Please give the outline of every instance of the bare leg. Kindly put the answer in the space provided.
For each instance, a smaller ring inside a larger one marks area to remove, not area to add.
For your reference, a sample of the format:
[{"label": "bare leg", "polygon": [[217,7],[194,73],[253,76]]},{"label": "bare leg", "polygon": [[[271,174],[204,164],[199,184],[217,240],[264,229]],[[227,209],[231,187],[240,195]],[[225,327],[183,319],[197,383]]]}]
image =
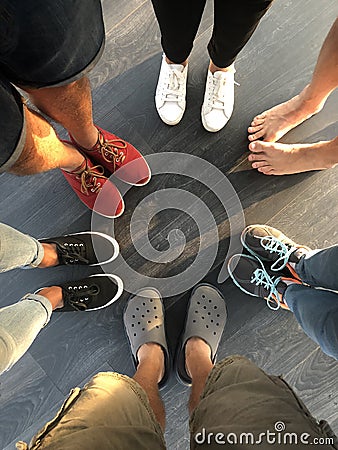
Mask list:
[{"label": "bare leg", "polygon": [[32,102],[44,113],[59,123],[67,130],[71,133],[77,143],[84,148],[90,149],[96,144],[98,137],[98,131],[94,125],[92,113],[92,99],[89,79],[85,77],[81,79],[64,86],[47,88],[34,89],[22,87],[29,95]]},{"label": "bare leg", "polygon": [[163,430],[165,429],[165,411],[164,406],[159,394],[158,386],[158,382],[162,379],[164,371],[164,357],[162,349],[158,344],[152,343],[146,343],[141,346],[137,355],[139,363],[135,374],[133,378],[137,382],[138,382],[145,391],[148,397],[151,406],[154,412],[156,418]]},{"label": "bare leg", "polygon": [[192,387],[189,402],[189,413],[191,414],[198,404],[200,400],[200,397],[204,389],[206,380],[213,367],[213,364],[211,360],[211,351],[209,345],[201,339],[197,337],[193,337],[188,340],[185,347],[186,359],[186,366],[188,374],[192,377]]},{"label": "bare leg", "polygon": [[30,110],[24,106],[26,119],[26,132],[27,134],[25,146],[21,155],[18,160],[11,168],[8,172],[18,175],[29,175],[47,171],[56,168],[62,168],[69,171],[75,170],[83,163],[84,157],[74,147],[63,143],[58,139],[54,130],[48,122],[40,115]]},{"label": "bare leg", "polygon": [[286,144],[258,141],[251,144],[251,153],[248,158],[252,163],[252,167],[266,175],[279,175],[290,174],[314,170],[320,170],[334,167],[338,162],[338,136],[330,141],[326,141],[309,144]]},{"label": "bare leg", "polygon": [[64,306],[62,295],[62,289],[58,286],[53,286],[45,288],[38,292],[38,295],[41,295],[48,299],[52,306],[53,311],[54,310],[60,308]]},{"label": "bare leg", "polygon": [[[261,138],[265,141],[274,142],[278,140],[290,130],[321,110],[327,98],[333,90],[337,89],[338,83],[338,19],[336,19],[329,32],[322,46],[310,84],[298,95],[294,97],[290,100],[262,113],[254,118],[248,130],[249,134],[249,140],[254,141]],[[249,149],[252,150],[250,143]]]}]

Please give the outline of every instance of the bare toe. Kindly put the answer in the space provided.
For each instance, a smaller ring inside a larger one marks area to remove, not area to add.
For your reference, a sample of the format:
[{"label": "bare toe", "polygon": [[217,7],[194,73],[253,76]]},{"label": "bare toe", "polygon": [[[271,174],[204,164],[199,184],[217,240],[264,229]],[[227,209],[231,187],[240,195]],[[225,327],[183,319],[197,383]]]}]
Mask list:
[{"label": "bare toe", "polygon": [[257,161],[259,162],[255,162],[252,164],[252,168],[257,169],[265,167],[270,167],[266,161]]},{"label": "bare toe", "polygon": [[265,167],[261,167],[257,169],[257,170],[265,175],[272,175],[273,169],[271,166],[263,166]]},{"label": "bare toe", "polygon": [[248,137],[249,140],[252,141],[257,140],[264,136],[265,132],[264,130],[259,130],[261,131],[256,132],[258,133],[250,134]]},{"label": "bare toe", "polygon": [[258,142],[254,142],[250,143],[248,147],[250,151],[255,152],[253,153],[258,153],[264,151],[264,146],[263,148],[262,142],[265,142],[263,141],[256,141]]},{"label": "bare toe", "polygon": [[260,152],[261,153],[251,153],[248,157],[248,161],[252,162],[255,161],[262,161],[266,159],[265,154]]},{"label": "bare toe", "polygon": [[251,133],[255,133],[261,130],[262,130],[263,126],[261,125],[255,125],[257,126],[252,126],[248,128],[248,132]]},{"label": "bare toe", "polygon": [[260,125],[264,123],[265,119],[266,118],[260,118],[256,117],[256,119],[255,117],[251,123],[252,126]]}]

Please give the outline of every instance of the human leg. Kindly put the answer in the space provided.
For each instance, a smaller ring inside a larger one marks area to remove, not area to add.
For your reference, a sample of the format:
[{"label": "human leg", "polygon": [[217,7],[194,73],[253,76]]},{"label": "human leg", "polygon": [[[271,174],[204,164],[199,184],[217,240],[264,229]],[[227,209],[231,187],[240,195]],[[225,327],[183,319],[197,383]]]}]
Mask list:
[{"label": "human leg", "polygon": [[250,141],[258,141],[249,143],[249,148],[252,152],[248,158],[254,168],[267,175],[279,175],[302,172],[312,170],[320,170],[333,167],[338,163],[338,137],[331,140],[308,144],[279,144],[274,142],[279,140],[286,133],[322,109],[328,96],[338,85],[338,19],[336,19],[331,28],[322,46],[310,84],[305,87],[302,92],[286,102],[276,106],[255,117],[248,129]]},{"label": "human leg", "polygon": [[314,287],[322,287],[327,289],[338,290],[336,267],[336,262],[338,258],[338,245],[322,249],[311,250],[309,247],[296,243],[277,229],[268,225],[261,225],[257,224],[247,226],[243,231],[241,235],[241,241],[243,245],[249,253],[263,261],[269,262],[271,271],[281,271],[286,268],[296,278]]},{"label": "human leg", "polygon": [[148,400],[146,393],[136,381],[124,375],[110,372],[96,374],[88,384],[82,389],[76,388],[72,390],[68,398],[56,416],[39,431],[28,447],[24,442],[19,442],[19,449],[58,449],[71,450],[75,449],[88,450],[95,448],[111,448],[125,450],[136,448],[142,450],[154,450],[165,449],[165,445],[162,430],[156,419]]},{"label": "human leg", "polygon": [[157,111],[161,119],[168,125],[175,125],[179,123],[184,114],[186,106],[186,90],[188,67],[188,60],[201,19],[205,4],[205,0],[201,0],[195,1],[189,0],[169,2],[164,2],[160,0],[152,0],[153,7],[160,27],[162,47],[164,52],[155,96],[155,102]]},{"label": "human leg", "polygon": [[291,311],[293,312],[298,322],[306,334],[320,346],[324,353],[338,360],[338,294],[336,293],[321,289],[317,289],[301,285],[289,285],[285,292],[284,298]]},{"label": "human leg", "polygon": [[[326,435],[321,424],[312,417],[309,412],[287,384],[279,377],[268,376],[253,363],[242,356],[231,356],[216,364],[211,371],[204,388],[200,401],[190,417],[191,449],[217,449],[222,445],[230,448],[235,444],[240,448],[246,448],[251,444],[260,444],[267,448],[277,442],[285,448],[289,448],[293,444],[298,443],[300,448],[306,448],[301,441],[290,441],[286,433],[296,433],[299,439],[302,433],[308,433],[309,441],[316,437],[325,437]],[[285,427],[280,434],[280,443],[277,436],[278,426],[281,422]],[[327,444],[326,449],[333,448]]]},{"label": "human leg", "polygon": [[161,297],[159,292],[152,288],[143,288],[136,293],[136,295],[130,297],[123,316],[125,329],[130,344],[132,356],[136,372],[134,378],[143,388],[146,392],[155,415],[163,430],[165,427],[165,413],[163,403],[159,394],[159,388],[165,384],[168,378],[170,363],[168,349],[166,339],[164,321],[164,309]]},{"label": "human leg", "polygon": [[167,63],[176,64],[182,64],[187,60],[192,50],[193,44],[202,16],[206,1],[204,0],[187,0],[181,1],[177,0],[170,2],[164,2],[160,0],[152,0],[154,10],[161,32],[161,41],[163,50],[168,59]]},{"label": "human leg", "polygon": [[262,113],[254,118],[249,129],[249,140],[252,141],[263,138],[264,141],[273,142],[277,141],[290,130],[321,110],[330,94],[338,85],[338,17],[333,24],[322,46],[312,77],[310,84],[306,86],[302,92],[290,100]]},{"label": "human leg", "polygon": [[207,131],[216,132],[223,128],[231,117],[234,104],[234,76],[235,70],[233,64],[238,54],[250,38],[258,25],[260,20],[269,8],[271,1],[263,0],[228,2],[221,0],[214,0],[214,24],[213,33],[208,46],[210,61],[206,84],[204,100],[201,113],[202,121],[204,127]]},{"label": "human leg", "polygon": [[0,272],[4,272],[12,269],[26,266],[44,268],[63,264],[66,265],[73,265],[82,264],[95,266],[101,264],[105,264],[114,260],[117,256],[119,252],[119,246],[115,239],[103,233],[97,232],[83,232],[37,240],[5,224],[0,223]]},{"label": "human leg", "polygon": [[0,223],[0,272],[4,272],[16,268],[29,265],[32,267],[37,267],[44,260],[44,247],[35,239],[22,233],[6,224]]},{"label": "human leg", "polygon": [[299,262],[295,263],[295,269],[301,280],[313,287],[321,287],[338,291],[337,263],[338,259],[338,244],[327,248],[312,250],[300,258]]},{"label": "human leg", "polygon": [[27,294],[21,301],[6,307],[0,309],[0,374],[10,369],[23,355],[31,345],[42,328],[49,322],[53,309],[62,303],[62,296],[55,290],[50,289],[40,293],[40,295]]}]

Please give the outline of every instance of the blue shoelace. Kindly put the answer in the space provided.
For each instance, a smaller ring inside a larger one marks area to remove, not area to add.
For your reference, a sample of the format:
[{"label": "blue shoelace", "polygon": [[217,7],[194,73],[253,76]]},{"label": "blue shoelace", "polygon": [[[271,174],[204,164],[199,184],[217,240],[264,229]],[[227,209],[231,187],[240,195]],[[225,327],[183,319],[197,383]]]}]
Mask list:
[{"label": "blue shoelace", "polygon": [[281,277],[272,277],[263,269],[257,268],[253,273],[250,282],[259,286],[263,286],[263,288],[269,291],[269,295],[266,299],[267,306],[273,310],[278,310],[280,307],[279,292],[278,294],[277,286],[281,279]]},{"label": "blue shoelace", "polygon": [[290,247],[285,244],[276,238],[272,236],[265,237],[259,238],[262,247],[271,254],[275,253],[278,255],[278,259],[271,265],[271,270],[275,271],[279,271],[283,269],[287,265],[290,255],[295,251],[295,247]]}]

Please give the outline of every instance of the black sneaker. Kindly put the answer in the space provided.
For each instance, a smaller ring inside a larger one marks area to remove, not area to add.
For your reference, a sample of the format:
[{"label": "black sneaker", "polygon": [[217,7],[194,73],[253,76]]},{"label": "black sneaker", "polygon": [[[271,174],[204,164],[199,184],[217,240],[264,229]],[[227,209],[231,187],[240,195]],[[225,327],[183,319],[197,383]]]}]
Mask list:
[{"label": "black sneaker", "polygon": [[244,229],[241,235],[241,241],[243,246],[254,256],[264,261],[269,261],[272,263],[270,267],[272,271],[280,271],[286,268],[290,271],[293,277],[299,279],[299,277],[290,263],[298,263],[301,257],[311,250],[310,248],[297,244],[286,236],[280,231],[267,225],[250,225]]},{"label": "black sneaker", "polygon": [[106,234],[98,232],[81,232],[68,235],[43,239],[38,240],[42,243],[55,244],[59,261],[59,265],[88,265],[93,266],[110,263],[112,261],[119,255],[119,246],[116,240],[112,237]]},{"label": "black sneaker", "polygon": [[267,270],[261,261],[253,256],[236,254],[231,257],[228,263],[228,267],[229,275],[237,286],[244,292],[249,295],[265,299],[269,308],[275,310],[282,308],[288,310],[289,309],[283,298],[284,293],[288,285],[284,281],[289,281],[294,283],[301,284],[301,283],[298,279],[285,277],[280,274],[274,274]]},{"label": "black sneaker", "polygon": [[[55,309],[54,312],[83,311],[90,311],[102,309],[110,305],[118,299],[122,295],[123,289],[123,282],[118,276],[110,274],[97,274],[77,281],[60,284],[59,286],[62,290],[64,307]],[[44,288],[40,288],[40,289],[34,293],[37,294]]]}]

